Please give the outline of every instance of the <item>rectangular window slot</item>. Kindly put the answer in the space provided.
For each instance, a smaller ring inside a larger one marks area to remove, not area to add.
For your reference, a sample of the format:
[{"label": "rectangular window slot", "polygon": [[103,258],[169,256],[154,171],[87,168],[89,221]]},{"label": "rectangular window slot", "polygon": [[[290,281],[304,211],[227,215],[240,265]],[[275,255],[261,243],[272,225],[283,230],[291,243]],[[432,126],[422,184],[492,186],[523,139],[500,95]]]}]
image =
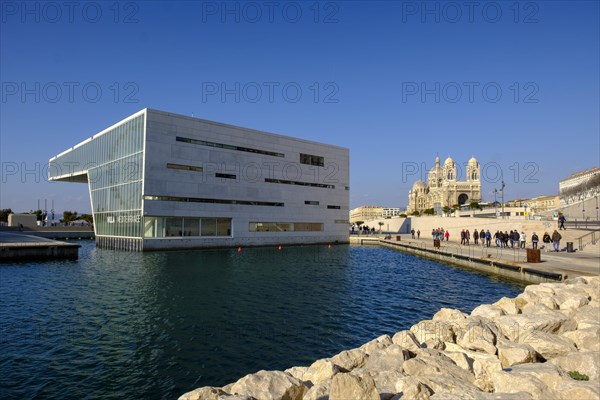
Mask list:
[{"label": "rectangular window slot", "polygon": [[328,205],[327,208],[330,209],[340,209],[342,208],[338,205]]},{"label": "rectangular window slot", "polygon": [[237,178],[236,175],[232,174],[216,173],[215,172],[215,177],[230,179],[235,179]]},{"label": "rectangular window slot", "polygon": [[305,154],[301,153],[300,156],[300,163],[308,165],[320,166],[323,167],[324,165],[324,157],[313,155]]},{"label": "rectangular window slot", "polygon": [[177,136],[176,141],[192,144],[224,149],[238,151],[251,153],[271,156],[284,158],[286,156],[282,153],[269,151],[232,145],[195,139]]},{"label": "rectangular window slot", "polygon": [[305,201],[305,205],[319,205],[319,201]]},{"label": "rectangular window slot", "polygon": [[155,201],[164,201],[187,202],[207,203],[222,204],[250,205],[255,206],[268,206],[283,207],[285,203],[281,202],[269,202],[261,201],[239,200],[222,199],[200,198],[189,197],[167,196],[162,196],[144,195],[144,200]]},{"label": "rectangular window slot", "polygon": [[267,178],[265,178],[265,182],[272,183],[286,184],[304,186],[315,187],[333,189],[336,187],[333,185],[315,183],[296,181],[286,180]]},{"label": "rectangular window slot", "polygon": [[198,172],[203,172],[203,168],[201,167],[186,165],[167,163],[167,168],[172,169],[182,170]]}]

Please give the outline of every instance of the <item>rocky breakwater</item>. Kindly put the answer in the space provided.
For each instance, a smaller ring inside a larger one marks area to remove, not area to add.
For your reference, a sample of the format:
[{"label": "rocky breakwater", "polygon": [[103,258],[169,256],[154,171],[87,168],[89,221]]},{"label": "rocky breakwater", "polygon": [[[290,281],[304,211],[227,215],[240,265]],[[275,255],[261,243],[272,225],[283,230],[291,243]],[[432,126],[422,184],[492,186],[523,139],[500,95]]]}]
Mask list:
[{"label": "rocky breakwater", "polygon": [[392,337],[384,335],[354,349],[344,351],[330,358],[318,360],[309,366],[291,368],[284,371],[259,371],[223,387],[203,387],[182,395],[179,400],[283,399],[287,400],[318,399],[339,400],[378,399],[498,399],[515,400],[538,399],[600,399],[600,279],[596,277],[579,277],[560,283],[546,283],[528,286],[516,299],[504,298],[493,304],[478,306],[469,316],[457,310],[442,308],[429,320],[422,321]]}]

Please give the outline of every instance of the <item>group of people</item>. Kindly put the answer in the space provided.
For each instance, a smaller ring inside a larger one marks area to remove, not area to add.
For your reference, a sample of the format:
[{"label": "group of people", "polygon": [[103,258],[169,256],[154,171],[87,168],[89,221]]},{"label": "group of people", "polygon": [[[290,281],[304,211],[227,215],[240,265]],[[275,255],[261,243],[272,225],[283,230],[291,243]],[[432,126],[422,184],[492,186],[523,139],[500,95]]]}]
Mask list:
[{"label": "group of people", "polygon": [[[460,233],[460,241],[461,245],[470,245],[472,238],[474,245],[478,245],[490,247],[493,238],[497,247],[504,248],[513,248],[526,249],[527,237],[525,231],[511,230],[511,232],[498,230],[493,234],[488,230],[480,230],[474,229],[472,234],[469,229],[462,229]],[[546,231],[541,240],[546,244],[541,248],[549,248],[550,244],[553,244],[554,251],[559,251],[562,236],[556,229],[551,235]],[[450,232],[443,228],[432,229],[431,234],[434,241],[449,241],[450,236]],[[534,231],[531,237],[531,244],[533,249],[538,249],[539,237]],[[416,231],[412,228],[411,233],[414,240],[416,235],[420,238],[420,231]]]}]

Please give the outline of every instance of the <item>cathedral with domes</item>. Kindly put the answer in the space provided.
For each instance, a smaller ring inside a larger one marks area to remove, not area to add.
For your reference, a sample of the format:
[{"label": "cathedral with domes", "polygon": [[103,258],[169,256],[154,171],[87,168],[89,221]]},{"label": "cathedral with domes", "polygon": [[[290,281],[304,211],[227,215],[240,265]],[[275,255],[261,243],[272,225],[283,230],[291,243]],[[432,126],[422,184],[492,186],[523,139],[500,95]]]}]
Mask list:
[{"label": "cathedral with domes", "polygon": [[422,212],[427,209],[434,208],[439,205],[440,209],[446,206],[451,207],[456,204],[463,205],[474,201],[481,202],[480,165],[474,156],[468,162],[466,168],[466,181],[461,181],[457,180],[457,165],[451,157],[447,158],[442,166],[439,157],[435,158],[435,166],[428,172],[427,183],[420,180],[416,181],[409,193],[409,203],[406,211],[411,213],[417,211]]}]

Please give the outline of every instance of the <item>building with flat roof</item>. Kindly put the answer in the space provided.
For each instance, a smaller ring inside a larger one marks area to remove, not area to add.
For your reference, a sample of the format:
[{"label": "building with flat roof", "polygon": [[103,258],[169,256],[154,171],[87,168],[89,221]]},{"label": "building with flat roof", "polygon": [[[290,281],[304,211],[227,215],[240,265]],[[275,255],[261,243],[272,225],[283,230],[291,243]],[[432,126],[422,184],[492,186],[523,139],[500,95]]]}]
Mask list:
[{"label": "building with flat roof", "polygon": [[88,183],[97,245],[104,248],[123,249],[139,251],[164,249],[348,242],[349,180],[349,149],[150,109],[144,109],[50,159],[49,180]]}]

